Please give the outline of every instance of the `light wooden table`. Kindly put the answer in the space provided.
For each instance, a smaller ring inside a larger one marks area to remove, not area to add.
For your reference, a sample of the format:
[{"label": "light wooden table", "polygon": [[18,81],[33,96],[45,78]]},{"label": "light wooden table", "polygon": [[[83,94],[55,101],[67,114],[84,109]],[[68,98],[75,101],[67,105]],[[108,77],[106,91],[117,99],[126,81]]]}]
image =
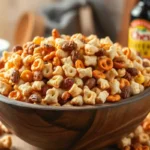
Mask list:
[{"label": "light wooden table", "polygon": [[25,142],[16,136],[14,135],[12,135],[12,142],[13,144],[11,150],[42,150],[42,149],[35,147]]},{"label": "light wooden table", "polygon": [[[12,135],[12,140],[13,144],[11,150],[44,150],[39,148],[38,148],[27,143],[22,140],[16,136],[14,135]],[[110,148],[99,149],[102,150],[119,150],[115,147],[108,147]]]}]

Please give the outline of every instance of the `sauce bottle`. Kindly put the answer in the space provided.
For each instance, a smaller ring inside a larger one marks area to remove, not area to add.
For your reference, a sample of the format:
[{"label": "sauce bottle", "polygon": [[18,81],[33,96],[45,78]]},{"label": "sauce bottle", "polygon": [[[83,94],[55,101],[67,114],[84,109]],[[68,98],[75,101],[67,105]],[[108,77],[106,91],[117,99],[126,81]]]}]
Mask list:
[{"label": "sauce bottle", "polygon": [[128,45],[130,49],[132,49],[136,50],[139,55],[144,58],[149,58],[150,60],[150,0],[141,0],[133,9],[131,12],[131,18],[129,30],[128,39]]}]

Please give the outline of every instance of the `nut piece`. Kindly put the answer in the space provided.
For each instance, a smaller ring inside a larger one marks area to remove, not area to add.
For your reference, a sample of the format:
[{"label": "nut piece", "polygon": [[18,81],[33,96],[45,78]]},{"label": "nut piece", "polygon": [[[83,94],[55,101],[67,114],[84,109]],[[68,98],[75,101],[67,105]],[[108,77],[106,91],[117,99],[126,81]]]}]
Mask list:
[{"label": "nut piece", "polygon": [[87,80],[85,84],[85,85],[89,87],[89,89],[91,89],[95,87],[96,83],[96,79],[92,78],[91,78]]},{"label": "nut piece", "polygon": [[134,76],[138,75],[138,70],[135,68],[127,68],[126,71],[132,75],[130,76]]},{"label": "nut piece", "polygon": [[42,98],[41,98],[40,94],[34,94],[30,95],[30,96],[28,100],[28,101],[32,103],[40,103]]},{"label": "nut piece", "polygon": [[62,88],[67,89],[65,90],[69,90],[72,86],[74,83],[74,79],[72,78],[68,78],[64,79],[64,80],[62,84]]},{"label": "nut piece", "polygon": [[50,87],[48,85],[44,85],[42,88],[41,92],[42,96],[46,96],[46,93],[47,91]]},{"label": "nut piece", "polygon": [[99,57],[102,56],[106,56],[106,51],[102,48],[100,48],[98,52],[95,53],[95,55]]},{"label": "nut piece", "polygon": [[11,74],[10,79],[13,83],[18,83],[19,79],[20,79],[20,75],[18,70],[14,69]]},{"label": "nut piece", "polygon": [[126,73],[123,78],[128,79],[126,80],[131,81],[132,77],[130,73],[126,72]]},{"label": "nut piece", "polygon": [[128,98],[129,96],[130,98],[131,92],[131,87],[130,86],[126,86],[122,88],[121,91],[121,97],[124,99]]},{"label": "nut piece", "polygon": [[71,41],[67,42],[62,45],[62,49],[65,51],[69,51],[76,50],[77,49],[77,45],[74,41]]},{"label": "nut piece", "polygon": [[33,74],[33,80],[36,81],[41,81],[43,77],[42,73],[40,72],[42,71],[34,71]]},{"label": "nut piece", "polygon": [[14,52],[21,50],[23,50],[22,46],[21,46],[17,45],[19,46],[14,46],[12,50]]},{"label": "nut piece", "polygon": [[74,49],[71,53],[71,57],[73,62],[77,62],[75,61],[82,58],[79,53],[79,51],[75,50]]}]

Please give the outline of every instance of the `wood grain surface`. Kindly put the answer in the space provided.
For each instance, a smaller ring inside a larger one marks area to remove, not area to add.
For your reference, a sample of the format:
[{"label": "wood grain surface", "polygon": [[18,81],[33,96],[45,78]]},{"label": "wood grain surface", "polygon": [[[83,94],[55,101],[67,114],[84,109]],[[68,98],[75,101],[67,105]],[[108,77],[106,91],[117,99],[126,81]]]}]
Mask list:
[{"label": "wood grain surface", "polygon": [[142,121],[146,116],[150,110],[150,87],[142,93],[135,96],[114,104],[104,104],[100,106],[87,106],[79,108],[80,107],[59,107],[41,106],[14,101],[8,99],[0,95],[0,118],[17,136],[31,144],[44,149],[59,150],[78,150],[89,149],[87,150],[99,149],[106,146],[114,143],[120,139],[123,136],[134,130]]}]

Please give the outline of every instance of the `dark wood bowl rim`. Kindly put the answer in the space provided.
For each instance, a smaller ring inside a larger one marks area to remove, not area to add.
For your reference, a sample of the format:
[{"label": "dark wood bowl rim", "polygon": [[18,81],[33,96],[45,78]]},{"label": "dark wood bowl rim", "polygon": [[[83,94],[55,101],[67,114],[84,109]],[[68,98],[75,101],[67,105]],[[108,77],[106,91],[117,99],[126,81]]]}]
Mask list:
[{"label": "dark wood bowl rim", "polygon": [[6,104],[19,107],[23,108],[27,108],[39,110],[44,110],[61,111],[78,111],[93,110],[104,109],[109,108],[118,107],[122,105],[124,105],[141,100],[145,98],[146,97],[150,96],[150,88],[148,88],[141,93],[126,99],[124,99],[118,102],[114,103],[109,103],[99,104],[92,106],[94,105],[78,106],[69,106],[65,107],[59,106],[51,106],[37,105],[24,102],[13,100],[6,97],[2,95],[0,95],[0,102],[6,103]]}]

